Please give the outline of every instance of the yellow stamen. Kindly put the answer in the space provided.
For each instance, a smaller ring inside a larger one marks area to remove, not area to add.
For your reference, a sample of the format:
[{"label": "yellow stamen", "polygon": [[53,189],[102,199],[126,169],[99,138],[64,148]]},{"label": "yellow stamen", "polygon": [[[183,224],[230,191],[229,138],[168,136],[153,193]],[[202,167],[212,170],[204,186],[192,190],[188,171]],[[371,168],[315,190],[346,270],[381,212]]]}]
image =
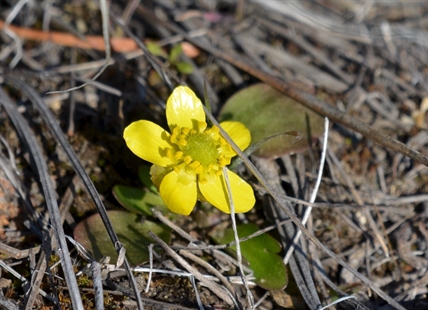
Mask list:
[{"label": "yellow stamen", "polygon": [[188,155],[187,155],[183,157],[183,161],[187,164],[190,164],[192,161],[192,157]]},{"label": "yellow stamen", "polygon": [[176,142],[178,145],[185,147],[186,145],[187,147],[187,141],[183,139]]},{"label": "yellow stamen", "polygon": [[174,156],[174,159],[177,160],[181,159],[183,156],[183,152],[181,151],[177,151]]},{"label": "yellow stamen", "polygon": [[201,165],[198,161],[193,161],[195,162],[192,162],[189,166],[194,169],[195,169]]}]

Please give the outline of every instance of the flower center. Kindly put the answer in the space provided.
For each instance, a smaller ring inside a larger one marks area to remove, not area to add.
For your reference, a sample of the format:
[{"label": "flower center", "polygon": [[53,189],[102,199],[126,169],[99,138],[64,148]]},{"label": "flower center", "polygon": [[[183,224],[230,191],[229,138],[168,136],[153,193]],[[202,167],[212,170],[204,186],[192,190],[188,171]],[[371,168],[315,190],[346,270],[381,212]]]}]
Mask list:
[{"label": "flower center", "polygon": [[195,133],[197,134],[190,135],[187,141],[187,146],[183,150],[184,154],[191,156],[194,161],[200,162],[203,166],[207,167],[208,165],[216,162],[218,155],[217,149],[215,141],[209,134],[203,133]]},{"label": "flower center", "polygon": [[189,173],[195,173],[199,175],[204,175],[203,180],[209,174],[221,174],[223,166],[230,164],[231,157],[223,154],[225,149],[231,148],[228,144],[220,135],[217,127],[207,128],[206,122],[199,122],[197,130],[193,129],[178,127],[174,128],[170,137],[171,147],[166,149],[166,153],[173,163],[170,167],[178,172],[184,170]]}]

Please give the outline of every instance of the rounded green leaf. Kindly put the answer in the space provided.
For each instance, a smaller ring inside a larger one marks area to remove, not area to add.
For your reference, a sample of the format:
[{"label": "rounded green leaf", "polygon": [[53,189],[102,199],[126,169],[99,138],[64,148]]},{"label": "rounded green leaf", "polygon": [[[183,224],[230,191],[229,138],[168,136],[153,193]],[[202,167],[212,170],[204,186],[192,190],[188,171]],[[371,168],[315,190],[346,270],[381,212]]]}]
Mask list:
[{"label": "rounded green leaf", "polygon": [[[277,157],[289,153],[300,151],[309,147],[313,138],[320,136],[324,132],[323,123],[323,118],[305,107],[289,97],[282,94],[269,86],[265,84],[256,84],[240,91],[231,97],[226,103],[220,113],[219,119],[222,121],[228,120],[239,121],[246,125],[251,132],[253,145],[265,138],[281,133],[285,134],[274,138],[263,144],[253,154],[262,157]],[[298,131],[299,137],[298,140],[295,135],[287,133]]]},{"label": "rounded green leaf", "polygon": [[[243,257],[249,264],[249,268],[253,270],[255,278],[255,282],[261,287],[268,290],[278,290],[284,288],[288,282],[288,278],[286,268],[280,256],[275,253],[281,252],[281,247],[277,240],[265,233],[240,243],[241,251]],[[228,229],[225,231],[218,231],[219,235],[212,236],[215,242],[219,244],[226,244],[234,241],[234,234],[232,229]],[[242,238],[250,235],[258,231],[259,229],[256,224],[249,223],[237,227],[239,237]],[[235,253],[236,249],[236,245],[229,248]]]},{"label": "rounded green leaf", "polygon": [[[126,252],[126,256],[131,265],[137,265],[142,263],[148,261],[149,257],[148,247],[154,240],[148,235],[149,230],[154,233],[169,244],[171,231],[167,226],[146,220],[141,222],[138,215],[128,212],[116,211],[108,211],[108,215],[115,231],[121,243],[125,246]],[[104,226],[104,225],[98,213],[82,221],[75,227],[74,234],[74,239],[78,242],[98,261],[102,258],[107,256],[111,257],[111,262],[115,263],[118,256]]]},{"label": "rounded green leaf", "polygon": [[118,202],[125,208],[131,212],[143,214],[148,215],[152,215],[151,208],[155,206],[165,206],[164,202],[158,194],[141,189],[122,185],[115,185],[113,188],[113,194]]}]

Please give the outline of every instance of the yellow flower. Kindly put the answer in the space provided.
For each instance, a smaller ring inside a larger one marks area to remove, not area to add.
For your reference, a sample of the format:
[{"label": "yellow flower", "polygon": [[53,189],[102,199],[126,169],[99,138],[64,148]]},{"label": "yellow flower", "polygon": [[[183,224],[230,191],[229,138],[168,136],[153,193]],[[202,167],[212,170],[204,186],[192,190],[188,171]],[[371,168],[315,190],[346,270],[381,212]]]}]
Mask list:
[{"label": "yellow flower", "polygon": [[[124,138],[131,151],[141,158],[154,164],[151,169],[152,181],[159,190],[161,198],[172,212],[189,215],[195,206],[197,199],[207,201],[225,213],[230,213],[229,198],[225,181],[222,171],[223,167],[230,164],[231,160],[236,154],[226,140],[221,136],[217,127],[207,128],[206,116],[201,102],[189,87],[181,86],[174,89],[166,104],[166,116],[171,134],[153,122],[142,120],[131,123],[124,131]],[[255,201],[254,192],[250,185],[228,169],[228,178],[230,182],[235,211],[241,213],[249,211],[254,205]],[[250,131],[241,123],[231,121],[227,121],[220,124],[242,151],[249,146],[251,139]]]}]

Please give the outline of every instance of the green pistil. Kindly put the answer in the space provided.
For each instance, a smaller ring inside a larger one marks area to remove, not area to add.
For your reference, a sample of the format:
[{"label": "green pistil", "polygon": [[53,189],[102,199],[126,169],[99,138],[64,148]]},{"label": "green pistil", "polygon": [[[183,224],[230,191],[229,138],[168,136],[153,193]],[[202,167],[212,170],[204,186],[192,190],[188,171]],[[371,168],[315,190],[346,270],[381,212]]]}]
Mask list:
[{"label": "green pistil", "polygon": [[190,135],[187,140],[187,145],[183,149],[184,154],[190,156],[195,161],[197,161],[207,168],[211,164],[216,163],[218,156],[217,147],[216,143],[211,136],[205,133],[195,133],[197,134]]},{"label": "green pistil", "polygon": [[[198,131],[194,129],[175,127],[171,135],[170,142],[176,146],[166,149],[166,154],[174,164],[172,168],[178,173],[184,169],[190,173],[195,173],[199,175],[208,173],[217,175],[221,174],[221,167],[230,164],[230,157],[225,157],[221,151],[227,143],[219,134],[217,127],[206,128],[206,123],[202,123],[198,129]],[[200,179],[201,182],[205,180]]]}]

